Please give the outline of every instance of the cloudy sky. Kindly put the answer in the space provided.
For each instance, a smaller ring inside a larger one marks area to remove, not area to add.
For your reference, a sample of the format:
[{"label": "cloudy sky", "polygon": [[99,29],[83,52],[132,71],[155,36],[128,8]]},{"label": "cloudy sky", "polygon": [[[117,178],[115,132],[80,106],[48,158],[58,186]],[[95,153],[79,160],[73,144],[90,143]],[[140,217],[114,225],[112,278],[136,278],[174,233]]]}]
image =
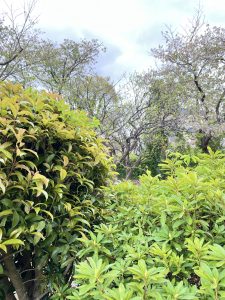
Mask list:
[{"label": "cloudy sky", "polygon": [[[38,0],[36,6],[34,14],[39,17],[39,21],[38,25],[42,30],[46,32],[46,36],[54,40],[60,41],[65,38],[69,38],[77,40],[84,38],[89,39],[96,38],[103,42],[107,49],[106,53],[100,56],[97,66],[98,72],[105,76],[109,76],[117,80],[123,72],[128,72],[147,70],[154,63],[149,54],[149,50],[163,42],[161,32],[169,25],[176,29],[186,25],[190,21],[199,5],[199,0]],[[220,25],[225,26],[225,0],[201,0],[200,5],[203,10],[206,20],[213,25]],[[13,8],[21,7],[24,2],[23,0],[0,0],[0,7],[3,11],[6,5],[12,4]]]}]

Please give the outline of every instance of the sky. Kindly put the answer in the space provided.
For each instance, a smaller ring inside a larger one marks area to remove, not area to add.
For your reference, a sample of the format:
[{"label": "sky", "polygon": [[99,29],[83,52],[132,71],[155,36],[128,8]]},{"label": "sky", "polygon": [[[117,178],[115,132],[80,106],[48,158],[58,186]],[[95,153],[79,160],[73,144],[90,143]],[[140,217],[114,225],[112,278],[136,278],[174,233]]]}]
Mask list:
[{"label": "sky", "polygon": [[[177,30],[187,25],[194,15],[200,4],[207,22],[212,25],[225,26],[225,0],[184,0],[38,0],[33,14],[38,17],[38,27],[44,31],[46,37],[60,42],[65,38],[69,38],[78,41],[81,39],[91,39],[96,38],[103,43],[107,50],[106,53],[101,54],[98,60],[96,67],[98,73],[104,76],[109,76],[115,80],[119,79],[123,73],[141,72],[154,66],[154,60],[150,54],[150,49],[156,47],[160,44],[163,44],[163,39],[161,33],[168,25]],[[0,0],[0,9],[4,12],[6,5],[12,5],[13,9],[21,8],[26,0]]]}]

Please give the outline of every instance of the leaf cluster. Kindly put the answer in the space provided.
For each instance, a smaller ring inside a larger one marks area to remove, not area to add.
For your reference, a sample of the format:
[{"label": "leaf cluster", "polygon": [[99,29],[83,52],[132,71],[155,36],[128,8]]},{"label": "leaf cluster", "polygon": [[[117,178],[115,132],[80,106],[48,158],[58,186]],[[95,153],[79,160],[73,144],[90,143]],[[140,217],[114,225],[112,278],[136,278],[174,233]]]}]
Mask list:
[{"label": "leaf cluster", "polygon": [[[1,82],[0,87],[0,247],[4,263],[4,256],[12,253],[14,261],[24,281],[36,280],[33,274],[36,269],[41,270],[41,275],[50,282],[67,280],[76,258],[77,247],[75,242],[80,235],[80,232],[87,230],[93,221],[97,222],[100,214],[101,200],[101,194],[100,187],[106,183],[112,172],[112,163],[102,142],[96,135],[94,129],[99,124],[94,120],[89,119],[84,111],[71,111],[59,96],[29,89],[25,90],[19,85],[15,85],[9,82]],[[6,270],[3,262],[2,274],[6,274]],[[64,273],[64,276],[58,275]]]},{"label": "leaf cluster", "polygon": [[165,176],[163,180],[158,176],[154,177],[148,172],[140,177],[140,184],[135,184],[128,181],[106,188],[105,195],[109,205],[104,212],[105,220],[102,224],[95,226],[94,232],[83,234],[80,240],[84,247],[78,254],[81,260],[75,270],[74,283],[77,287],[68,292],[67,299],[157,299],[225,299],[225,283],[224,260],[225,250],[224,245],[225,217],[224,213],[225,197],[224,193],[225,181],[225,155],[219,151],[214,152],[209,148],[209,154],[201,154],[197,156],[183,155],[176,153],[170,155],[161,165],[161,169]]}]

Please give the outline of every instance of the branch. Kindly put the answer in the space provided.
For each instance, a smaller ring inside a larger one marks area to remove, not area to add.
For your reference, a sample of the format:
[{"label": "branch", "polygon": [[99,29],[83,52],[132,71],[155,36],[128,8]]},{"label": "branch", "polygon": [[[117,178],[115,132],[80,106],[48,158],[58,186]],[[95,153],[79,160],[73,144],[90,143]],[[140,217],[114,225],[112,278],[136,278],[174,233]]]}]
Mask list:
[{"label": "branch", "polygon": [[13,256],[13,253],[9,252],[11,251],[9,249],[8,251],[11,255],[6,254],[2,252],[2,255],[4,263],[6,270],[8,273],[9,278],[13,285],[17,294],[19,299],[22,300],[29,300],[28,294],[24,284],[17,269],[16,268]]}]

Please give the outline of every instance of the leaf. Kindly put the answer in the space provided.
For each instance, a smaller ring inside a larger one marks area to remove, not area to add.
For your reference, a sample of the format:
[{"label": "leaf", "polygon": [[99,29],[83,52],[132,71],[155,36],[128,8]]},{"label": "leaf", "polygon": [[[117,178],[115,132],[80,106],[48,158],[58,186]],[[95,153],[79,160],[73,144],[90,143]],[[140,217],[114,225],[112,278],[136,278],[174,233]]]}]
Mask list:
[{"label": "leaf", "polygon": [[225,249],[219,245],[217,244],[212,245],[214,246],[210,246],[210,250],[211,250],[208,256],[207,257],[208,260],[217,261],[219,261],[216,264],[217,267],[221,267],[221,266],[225,265]]},{"label": "leaf", "polygon": [[44,240],[45,239],[42,233],[40,232],[33,232],[30,234],[34,235],[34,245],[36,245],[40,240],[40,239]]},{"label": "leaf", "polygon": [[0,212],[0,217],[7,216],[13,214],[13,211],[10,209],[6,210]]},{"label": "leaf", "polygon": [[52,220],[52,222],[54,218],[52,213],[46,210],[42,210],[42,212],[46,213],[49,217],[50,215],[50,217]]},{"label": "leaf", "polygon": [[87,225],[89,227],[90,227],[90,223],[85,219],[81,218],[73,218],[73,221],[77,222],[76,223],[80,222]]},{"label": "leaf", "polygon": [[23,169],[26,170],[29,174],[30,172],[30,170],[26,165],[22,164],[18,164],[14,167],[17,169]]},{"label": "leaf", "polygon": [[39,221],[37,228],[36,226],[36,230],[40,232],[41,231],[44,229],[46,224],[45,221],[41,221],[40,223]]},{"label": "leaf", "polygon": [[12,144],[12,142],[6,142],[2,144],[0,144],[0,149],[3,148],[1,149],[5,149],[11,146]]},{"label": "leaf", "polygon": [[13,214],[12,223],[12,227],[13,229],[16,225],[17,227],[18,222],[19,224],[20,217],[18,213],[16,212],[18,211],[14,211]]},{"label": "leaf", "polygon": [[4,274],[4,270],[2,264],[0,264],[0,273],[1,275]]},{"label": "leaf", "polygon": [[0,147],[0,152],[4,154],[4,156],[10,160],[12,160],[12,154],[8,151]]},{"label": "leaf", "polygon": [[47,178],[43,175],[38,172],[36,172],[33,177],[32,179],[35,180],[39,180],[44,183],[47,188],[49,181],[49,179]]},{"label": "leaf", "polygon": [[19,110],[19,105],[15,103],[9,102],[8,104],[11,110],[14,117],[15,119],[17,115]]},{"label": "leaf", "polygon": [[49,155],[46,159],[46,162],[48,163],[52,163],[51,162],[55,156],[55,154],[53,154]]},{"label": "leaf", "polygon": [[0,187],[3,193],[4,195],[6,191],[6,188],[1,179],[0,180]]},{"label": "leaf", "polygon": [[38,215],[41,209],[40,207],[34,207],[35,213]]},{"label": "leaf", "polygon": [[60,173],[60,178],[62,181],[66,178],[67,174],[67,171],[65,169],[61,168]]},{"label": "leaf", "polygon": [[19,237],[20,235],[20,234],[24,232],[24,228],[20,227],[14,230],[10,233],[10,237],[15,239]]},{"label": "leaf", "polygon": [[0,244],[0,249],[2,249],[6,254],[7,252],[7,248],[4,244]]},{"label": "leaf", "polygon": [[69,161],[68,157],[64,155],[63,158],[63,164],[65,168],[68,164],[69,162]]},{"label": "leaf", "polygon": [[42,194],[44,195],[46,200],[48,199],[48,194],[42,187],[44,186],[40,184],[37,184],[37,187],[33,187],[30,189],[37,191],[36,194],[37,198],[38,197]]},{"label": "leaf", "polygon": [[22,240],[18,239],[10,239],[5,241],[1,244],[6,245],[24,245],[24,242]]},{"label": "leaf", "polygon": [[36,151],[35,151],[31,149],[23,148],[23,151],[33,153],[31,154],[35,155],[38,159],[39,157]]}]

